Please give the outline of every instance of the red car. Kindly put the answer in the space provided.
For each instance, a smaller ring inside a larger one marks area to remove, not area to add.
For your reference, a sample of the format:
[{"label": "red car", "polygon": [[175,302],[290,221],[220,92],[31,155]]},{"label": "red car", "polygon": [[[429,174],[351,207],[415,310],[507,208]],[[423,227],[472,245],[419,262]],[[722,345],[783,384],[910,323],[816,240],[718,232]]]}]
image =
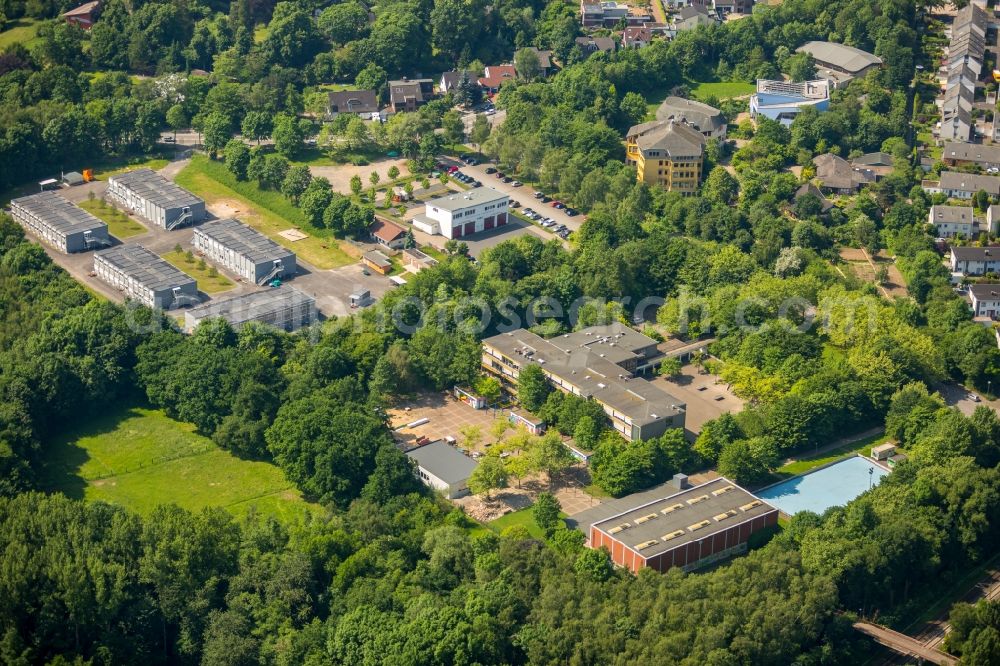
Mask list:
[{"label": "red car", "polygon": [[449,174],[453,174],[459,170],[460,169],[456,166],[452,166],[448,168],[448,172]]},{"label": "red car", "polygon": [[555,207],[557,207],[561,205],[561,204],[562,203],[557,200],[553,200],[550,204],[550,206]]}]

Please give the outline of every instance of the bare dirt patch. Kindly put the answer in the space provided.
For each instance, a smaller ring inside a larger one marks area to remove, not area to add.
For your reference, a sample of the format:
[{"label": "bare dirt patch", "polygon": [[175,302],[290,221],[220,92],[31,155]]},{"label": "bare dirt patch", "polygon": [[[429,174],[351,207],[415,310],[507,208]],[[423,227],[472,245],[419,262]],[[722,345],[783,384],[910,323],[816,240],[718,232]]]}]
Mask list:
[{"label": "bare dirt patch", "polygon": [[389,169],[395,165],[403,176],[409,173],[406,167],[407,159],[397,158],[384,158],[363,166],[348,165],[328,166],[310,166],[310,171],[313,176],[327,178],[330,182],[333,190],[346,194],[350,194],[350,181],[354,175],[360,175],[364,189],[370,187],[369,176],[374,171],[380,175],[380,184],[391,181],[388,175]]}]

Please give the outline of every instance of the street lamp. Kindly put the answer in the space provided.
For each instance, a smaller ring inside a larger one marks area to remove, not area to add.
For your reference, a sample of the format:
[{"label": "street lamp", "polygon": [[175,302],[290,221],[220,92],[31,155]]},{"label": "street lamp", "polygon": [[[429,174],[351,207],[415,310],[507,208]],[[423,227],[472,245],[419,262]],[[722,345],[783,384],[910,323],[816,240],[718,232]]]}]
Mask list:
[{"label": "street lamp", "polygon": [[873,478],[874,468],[870,466],[869,471],[869,490],[871,490],[873,482]]}]

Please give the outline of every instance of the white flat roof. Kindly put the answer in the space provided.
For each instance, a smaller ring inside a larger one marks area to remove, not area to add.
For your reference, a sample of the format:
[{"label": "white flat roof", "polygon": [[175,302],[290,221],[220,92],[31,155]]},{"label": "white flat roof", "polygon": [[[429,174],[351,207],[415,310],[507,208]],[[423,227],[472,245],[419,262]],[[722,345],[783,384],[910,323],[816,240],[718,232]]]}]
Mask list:
[{"label": "white flat roof", "polygon": [[505,201],[509,199],[508,195],[486,186],[468,190],[464,192],[456,192],[446,196],[433,199],[426,203],[426,208],[436,208],[448,211],[458,210],[482,204],[491,203],[495,201]]}]

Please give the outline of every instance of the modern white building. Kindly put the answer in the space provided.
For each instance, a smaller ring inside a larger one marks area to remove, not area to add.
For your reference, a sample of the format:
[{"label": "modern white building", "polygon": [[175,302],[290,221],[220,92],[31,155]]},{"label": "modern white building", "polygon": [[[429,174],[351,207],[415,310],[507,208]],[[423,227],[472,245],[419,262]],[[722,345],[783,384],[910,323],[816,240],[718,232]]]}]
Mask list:
[{"label": "modern white building", "polygon": [[81,252],[111,246],[107,224],[54,192],[49,191],[11,200],[11,216],[28,231],[45,243],[64,253]]},{"label": "modern white building", "polygon": [[418,214],[413,220],[413,226],[426,233],[440,235],[450,239],[458,239],[480,232],[504,226],[508,223],[509,199],[507,195],[488,187],[479,187],[462,192],[458,192],[428,201],[423,214]]},{"label": "modern white building", "polygon": [[311,325],[317,321],[317,312],[314,298],[292,287],[286,285],[279,288],[255,292],[220,301],[212,301],[188,310],[185,314],[185,330],[190,333],[203,321],[216,318],[223,318],[235,328],[249,322],[261,322],[289,332]]},{"label": "modern white building", "polygon": [[757,80],[757,91],[751,96],[749,106],[751,117],[755,120],[761,116],[776,120],[785,125],[791,125],[794,118],[802,109],[808,106],[814,107],[819,111],[824,111],[829,107],[830,93],[830,82],[824,79],[801,82],[766,80]]},{"label": "modern white building", "polygon": [[169,309],[199,303],[196,281],[147,249],[137,244],[117,246],[94,254],[94,269],[98,278],[120,291],[126,297],[151,308]]},{"label": "modern white building", "polygon": [[264,285],[276,278],[294,275],[297,269],[296,255],[253,229],[234,219],[225,219],[209,222],[193,230],[193,244],[196,249],[204,254],[207,259],[257,285]]},{"label": "modern white building", "polygon": [[415,463],[417,477],[426,485],[440,491],[450,500],[469,494],[468,479],[478,465],[473,459],[465,455],[442,439],[409,451],[405,454]]},{"label": "modern white building", "polygon": [[205,202],[153,170],[147,168],[131,171],[109,178],[107,193],[127,209],[147,221],[169,231],[180,227],[198,222],[205,218]]},{"label": "modern white building", "polygon": [[974,214],[974,209],[970,206],[933,205],[929,211],[928,222],[934,226],[936,235],[941,238],[948,238],[960,235],[965,238],[970,238],[976,232],[977,226]]}]

